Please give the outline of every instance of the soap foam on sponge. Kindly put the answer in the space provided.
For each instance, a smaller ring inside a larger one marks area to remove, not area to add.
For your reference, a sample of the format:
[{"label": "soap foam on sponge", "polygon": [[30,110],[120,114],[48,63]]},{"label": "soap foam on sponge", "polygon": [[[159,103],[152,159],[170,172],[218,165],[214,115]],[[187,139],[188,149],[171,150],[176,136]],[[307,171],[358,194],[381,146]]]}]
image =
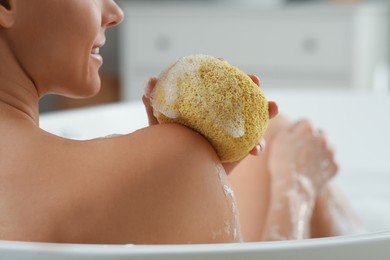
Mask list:
[{"label": "soap foam on sponge", "polygon": [[233,162],[241,159],[256,145],[267,128],[269,119],[268,110],[268,103],[263,93],[248,75],[224,61],[207,55],[193,55],[182,58],[163,72],[160,77],[151,96],[155,116],[159,123],[178,123],[186,126],[200,133],[209,141],[216,151],[222,162]]}]

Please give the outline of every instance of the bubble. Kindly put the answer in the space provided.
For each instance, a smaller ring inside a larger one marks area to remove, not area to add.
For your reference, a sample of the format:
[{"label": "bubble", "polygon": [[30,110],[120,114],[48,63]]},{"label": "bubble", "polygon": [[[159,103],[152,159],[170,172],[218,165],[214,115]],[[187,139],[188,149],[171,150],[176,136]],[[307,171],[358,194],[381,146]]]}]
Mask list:
[{"label": "bubble", "polygon": [[234,192],[232,188],[228,185],[224,184],[226,185],[223,185],[224,191],[226,196],[231,196],[229,197],[234,198]]}]

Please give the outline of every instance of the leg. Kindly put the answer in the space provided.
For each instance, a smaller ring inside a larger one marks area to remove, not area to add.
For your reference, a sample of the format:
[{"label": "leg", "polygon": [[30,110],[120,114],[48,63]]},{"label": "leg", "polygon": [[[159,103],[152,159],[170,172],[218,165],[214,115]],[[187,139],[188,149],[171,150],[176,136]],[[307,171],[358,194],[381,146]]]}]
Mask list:
[{"label": "leg", "polygon": [[[269,168],[269,152],[273,139],[280,131],[285,130],[292,125],[285,117],[279,116],[272,120],[265,136],[267,143],[267,147],[263,155],[259,157],[248,157],[235,169],[229,177],[236,195],[240,216],[243,237],[245,241],[259,241],[268,237],[263,235],[269,231],[269,227],[266,228],[268,215],[276,216],[270,213],[271,195],[271,174]],[[331,236],[345,234],[348,229],[348,234],[352,230],[357,230],[359,226],[353,211],[348,205],[347,200],[341,198],[340,193],[336,194],[336,190],[328,183],[323,190],[314,200],[314,205],[311,211],[308,225],[308,236],[317,237]]]},{"label": "leg", "polygon": [[249,156],[240,163],[229,176],[229,180],[231,183],[235,194],[240,215],[240,220],[244,241],[250,242],[262,240],[262,235],[264,231],[264,227],[267,217],[268,208],[270,197],[270,175],[268,169],[268,165],[269,149],[267,149],[271,143],[273,138],[281,129],[285,129],[290,123],[284,116],[278,116],[271,120],[267,131],[264,137],[266,139],[267,145],[263,154],[259,157]]},{"label": "leg", "polygon": [[359,220],[344,194],[338,189],[334,183],[329,183],[322,192],[318,195],[315,208],[313,214],[311,225],[311,237],[315,238],[322,237],[326,237],[342,235],[347,235],[360,233],[364,230]]},{"label": "leg", "polygon": [[266,159],[250,156],[238,165],[229,176],[229,180],[233,188],[238,208],[241,228],[243,239],[246,242],[260,241],[266,219],[269,201],[269,177],[266,173],[265,166]]}]

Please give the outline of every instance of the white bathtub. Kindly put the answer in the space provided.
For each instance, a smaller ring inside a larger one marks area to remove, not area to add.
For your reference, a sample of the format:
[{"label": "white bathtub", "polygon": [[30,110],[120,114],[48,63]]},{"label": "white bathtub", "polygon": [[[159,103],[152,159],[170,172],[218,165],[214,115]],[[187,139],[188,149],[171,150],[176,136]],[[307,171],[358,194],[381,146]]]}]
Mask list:
[{"label": "white bathtub", "polygon": [[[359,215],[367,231],[360,235],[298,241],[231,244],[158,246],[144,245],[87,245],[36,243],[6,241],[0,241],[0,259],[5,260],[28,259],[170,259],[290,259],[315,259],[319,260],[338,259],[372,260],[389,259],[390,251],[390,182],[390,128],[390,97],[383,97],[334,92],[301,93],[284,91],[283,93],[270,92],[266,95],[273,100],[277,100],[280,106],[280,111],[294,119],[308,118],[325,131],[334,145],[341,168],[340,173],[335,181],[339,183]],[[41,117],[41,127],[49,131],[64,136],[77,139],[93,138],[114,133],[128,133],[147,125],[146,116],[140,103],[123,103],[79,110],[46,114]]]}]

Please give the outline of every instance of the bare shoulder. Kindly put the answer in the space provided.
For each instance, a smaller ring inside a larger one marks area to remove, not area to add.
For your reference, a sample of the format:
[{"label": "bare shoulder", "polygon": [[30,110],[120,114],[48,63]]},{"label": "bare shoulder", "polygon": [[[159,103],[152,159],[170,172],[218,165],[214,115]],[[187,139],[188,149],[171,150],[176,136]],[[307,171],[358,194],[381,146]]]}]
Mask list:
[{"label": "bare shoulder", "polygon": [[229,185],[218,158],[209,143],[200,135],[184,127],[176,125],[160,125],[143,129],[127,136],[96,140],[85,143],[86,147],[93,152],[85,158],[95,164],[94,200],[88,199],[89,204],[97,207],[93,220],[89,219],[83,226],[93,223],[100,228],[97,230],[92,226],[87,230],[94,230],[91,240],[81,242],[100,242],[93,240],[97,237],[94,231],[104,235],[104,243],[195,243],[230,242],[237,241],[239,237],[238,222],[235,215],[234,199],[226,190]]},{"label": "bare shoulder", "polygon": [[[95,160],[97,164],[101,164],[105,162],[109,163],[110,169],[119,172],[123,172],[127,175],[137,175],[141,174],[144,177],[150,174],[154,177],[155,172],[159,172],[162,177],[170,177],[169,174],[175,174],[174,169],[181,169],[184,175],[192,169],[201,169],[199,168],[214,166],[220,162],[214,150],[208,142],[199,134],[185,127],[175,124],[165,124],[146,128],[137,131],[129,135],[120,136],[109,138],[105,138],[88,141],[82,147],[85,153],[89,151],[90,160]],[[103,166],[102,170],[107,170],[103,165],[99,165],[99,168]]]}]

